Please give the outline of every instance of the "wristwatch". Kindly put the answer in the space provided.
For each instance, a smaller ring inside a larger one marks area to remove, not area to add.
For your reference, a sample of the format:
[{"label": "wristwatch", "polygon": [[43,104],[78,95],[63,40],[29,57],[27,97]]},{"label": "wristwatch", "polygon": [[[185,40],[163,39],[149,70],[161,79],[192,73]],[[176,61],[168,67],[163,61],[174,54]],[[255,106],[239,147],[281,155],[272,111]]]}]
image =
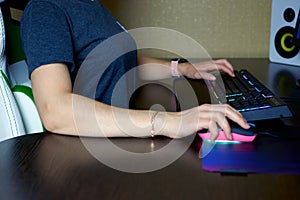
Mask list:
[{"label": "wristwatch", "polygon": [[180,58],[175,58],[177,59],[172,59],[171,62],[171,72],[173,77],[180,77],[180,75],[178,71],[178,65],[179,63],[183,63],[188,62],[186,59]]}]

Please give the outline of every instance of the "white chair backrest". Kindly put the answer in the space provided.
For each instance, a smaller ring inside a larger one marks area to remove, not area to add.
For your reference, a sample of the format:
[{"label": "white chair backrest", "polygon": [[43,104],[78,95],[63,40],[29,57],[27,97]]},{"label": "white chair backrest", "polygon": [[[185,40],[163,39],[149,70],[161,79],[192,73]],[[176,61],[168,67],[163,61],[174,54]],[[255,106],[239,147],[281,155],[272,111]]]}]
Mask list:
[{"label": "white chair backrest", "polygon": [[7,70],[7,66],[5,52],[5,32],[2,12],[0,9],[0,141],[2,141],[14,137],[25,134],[25,131],[22,119],[18,107],[11,89],[10,83],[8,77]]},{"label": "white chair backrest", "polygon": [[[45,132],[35,104],[31,88],[31,82],[29,79],[27,66],[25,61],[23,60],[18,61],[9,65],[6,59],[5,44],[6,46],[6,35],[7,31],[5,29],[3,17],[1,8],[0,11],[0,78],[0,141],[2,141],[14,137],[26,134],[41,132]],[[14,51],[14,47],[10,46],[10,50]],[[14,52],[10,52],[11,55]]]}]

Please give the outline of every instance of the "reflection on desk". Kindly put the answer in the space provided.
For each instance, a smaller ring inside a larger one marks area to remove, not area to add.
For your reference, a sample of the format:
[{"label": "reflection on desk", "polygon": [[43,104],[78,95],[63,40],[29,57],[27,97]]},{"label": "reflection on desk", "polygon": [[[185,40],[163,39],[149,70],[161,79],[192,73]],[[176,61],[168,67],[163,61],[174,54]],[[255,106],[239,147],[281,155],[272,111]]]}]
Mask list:
[{"label": "reflection on desk", "polygon": [[237,174],[257,173],[288,174],[300,174],[300,156],[299,140],[282,139],[276,138],[271,138],[267,136],[260,136],[260,138],[251,143],[229,144],[216,143],[208,155],[203,158],[202,165],[204,170],[215,172]]},{"label": "reflection on desk", "polygon": [[287,97],[296,98],[300,101],[300,89],[296,86],[297,82],[300,78],[300,67],[275,63],[270,63],[269,65],[268,78],[268,83],[271,87],[270,89],[279,96],[282,97]]}]

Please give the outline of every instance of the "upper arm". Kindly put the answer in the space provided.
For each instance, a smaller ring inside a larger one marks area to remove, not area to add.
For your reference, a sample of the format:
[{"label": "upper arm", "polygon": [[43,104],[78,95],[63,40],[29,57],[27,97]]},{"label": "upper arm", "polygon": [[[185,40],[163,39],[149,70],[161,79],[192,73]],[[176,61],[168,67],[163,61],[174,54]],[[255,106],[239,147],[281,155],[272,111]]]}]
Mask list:
[{"label": "upper arm", "polygon": [[34,97],[39,113],[44,124],[46,128],[51,126],[53,119],[57,118],[57,116],[65,117],[64,115],[68,112],[63,112],[62,108],[69,108],[71,105],[70,97],[72,93],[72,85],[68,69],[66,65],[62,63],[54,63],[50,64],[41,66],[33,71],[31,75],[32,88]]},{"label": "upper arm", "polygon": [[40,97],[42,99],[49,100],[51,96],[58,96],[64,93],[70,93],[72,92],[72,88],[70,76],[68,69],[66,65],[62,63],[52,63],[54,64],[49,64],[41,66],[32,72],[31,77],[32,86],[34,94],[37,101]]},{"label": "upper arm", "polygon": [[29,71],[30,75],[37,68],[43,65],[48,64],[59,62],[63,63],[67,63],[69,67],[73,67],[74,63],[73,47],[72,36],[69,22],[65,13],[58,7],[53,3],[46,1],[31,1],[27,6],[23,14],[22,15],[22,19],[20,27],[20,34],[26,62],[28,66]]}]

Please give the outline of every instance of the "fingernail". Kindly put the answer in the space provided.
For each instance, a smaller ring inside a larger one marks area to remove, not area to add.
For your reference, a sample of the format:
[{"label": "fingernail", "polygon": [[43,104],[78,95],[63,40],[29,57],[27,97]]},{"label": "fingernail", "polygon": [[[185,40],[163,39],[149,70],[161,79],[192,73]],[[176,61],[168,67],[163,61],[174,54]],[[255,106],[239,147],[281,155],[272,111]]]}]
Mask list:
[{"label": "fingernail", "polygon": [[216,77],[214,76],[210,76],[209,79],[212,80],[216,80]]}]

